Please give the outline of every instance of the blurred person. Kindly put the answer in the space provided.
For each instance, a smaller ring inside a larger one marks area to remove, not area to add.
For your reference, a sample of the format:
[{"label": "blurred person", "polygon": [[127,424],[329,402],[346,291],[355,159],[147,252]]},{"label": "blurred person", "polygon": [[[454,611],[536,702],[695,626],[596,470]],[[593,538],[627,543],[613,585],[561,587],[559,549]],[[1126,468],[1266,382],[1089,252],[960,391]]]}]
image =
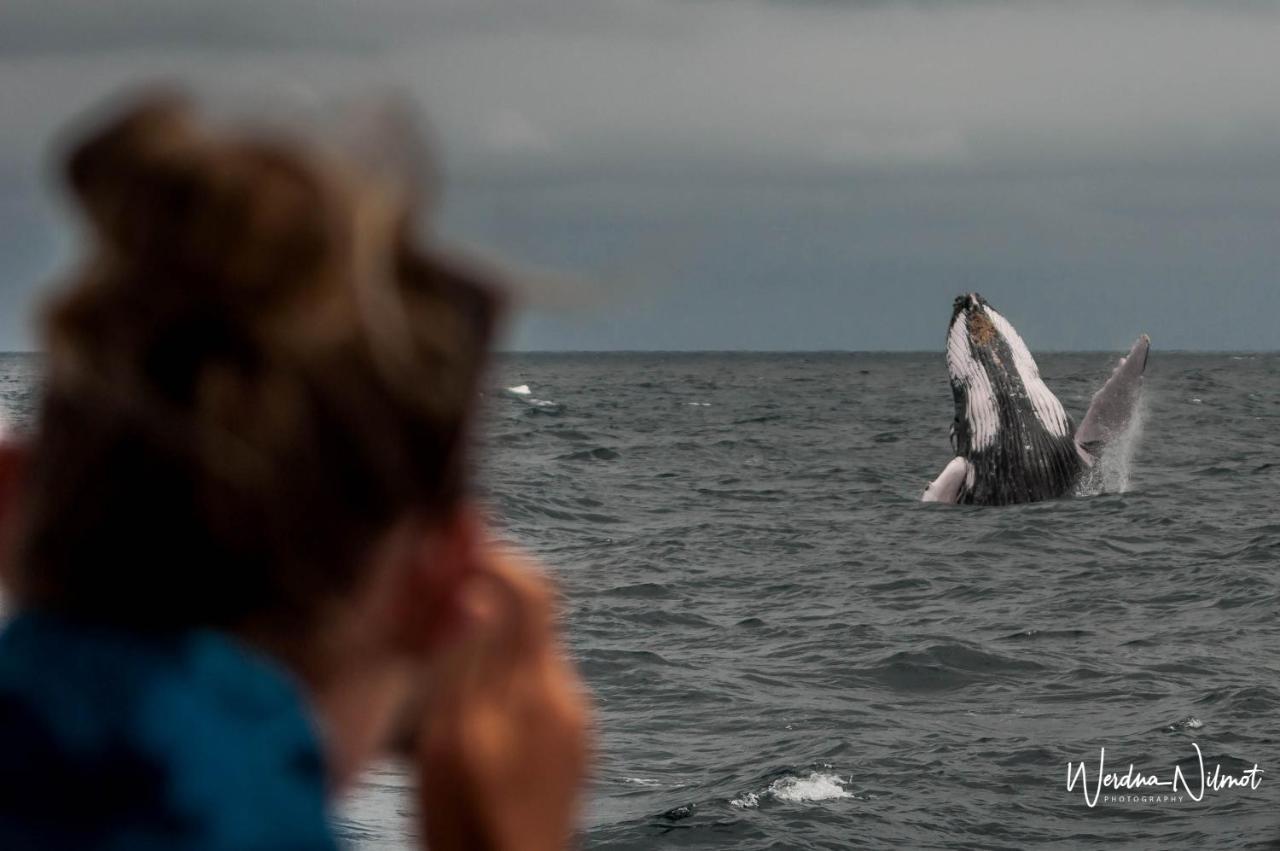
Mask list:
[{"label": "blurred person", "polygon": [[7,438],[0,456],[0,567],[11,611],[0,635],[0,849],[324,849],[336,847],[328,806],[371,760],[395,750],[414,761],[423,840],[432,849],[559,849],[570,841],[589,748],[585,692],[557,642],[553,593],[539,571],[494,543],[468,490],[467,433],[498,309],[484,275],[413,241],[427,198],[315,144],[212,124],[181,97],[152,93],[94,129],[71,150],[63,174],[90,232],[87,256],[43,317],[45,368],[39,412],[30,432]]}]

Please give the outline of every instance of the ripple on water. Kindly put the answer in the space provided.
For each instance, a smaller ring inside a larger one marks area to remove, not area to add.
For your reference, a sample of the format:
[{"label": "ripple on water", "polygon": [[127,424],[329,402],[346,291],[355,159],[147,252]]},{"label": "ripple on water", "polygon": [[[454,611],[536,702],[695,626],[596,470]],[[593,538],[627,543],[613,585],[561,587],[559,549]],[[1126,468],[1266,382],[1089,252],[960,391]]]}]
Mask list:
[{"label": "ripple on water", "polygon": [[901,651],[891,654],[880,663],[865,671],[871,680],[893,690],[906,691],[924,691],[958,689],[974,685],[1011,680],[1029,673],[1044,670],[1044,666],[1036,662],[995,654],[957,643],[932,645],[923,651]]}]

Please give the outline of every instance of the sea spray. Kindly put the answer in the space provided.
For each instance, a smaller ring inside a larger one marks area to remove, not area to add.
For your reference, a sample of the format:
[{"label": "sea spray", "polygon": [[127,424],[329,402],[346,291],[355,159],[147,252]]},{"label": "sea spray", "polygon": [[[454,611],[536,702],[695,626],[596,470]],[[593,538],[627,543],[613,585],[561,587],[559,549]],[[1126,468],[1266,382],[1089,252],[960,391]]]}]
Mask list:
[{"label": "sea spray", "polygon": [[1111,437],[1100,457],[1081,480],[1077,490],[1077,496],[1092,496],[1104,493],[1124,493],[1130,489],[1133,460],[1143,435],[1148,402],[1145,393],[1134,409],[1131,417],[1124,429]]}]

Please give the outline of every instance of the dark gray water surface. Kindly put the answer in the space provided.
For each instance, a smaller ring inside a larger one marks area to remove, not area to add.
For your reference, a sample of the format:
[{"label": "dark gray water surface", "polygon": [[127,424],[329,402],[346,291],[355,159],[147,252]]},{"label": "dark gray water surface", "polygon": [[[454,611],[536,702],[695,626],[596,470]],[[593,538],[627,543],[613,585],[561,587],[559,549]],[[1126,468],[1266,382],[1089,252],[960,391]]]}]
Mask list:
[{"label": "dark gray water surface", "polygon": [[[510,533],[556,569],[568,592],[570,640],[599,702],[604,751],[586,837],[593,848],[1025,847],[1053,841],[1065,847],[1246,847],[1280,839],[1280,511],[1280,357],[1156,353],[1151,358],[1143,433],[1130,463],[1128,492],[1001,509],[921,505],[919,492],[950,458],[947,433],[954,408],[941,355],[544,355],[509,358],[499,366],[503,386],[529,385],[530,395],[493,398],[488,481]],[[1267,774],[1257,790],[1209,792],[1202,802],[1087,804],[1065,788],[1067,762],[1100,758],[1170,777],[1176,764],[1195,757],[1193,742],[1226,771],[1258,764]],[[1045,380],[1077,419],[1113,364],[1112,354],[1040,356]]]},{"label": "dark gray water surface", "polygon": [[[494,388],[528,385],[529,393],[490,393],[484,480],[510,535],[550,565],[566,591],[569,642],[596,697],[602,740],[598,775],[585,820],[588,848],[1273,848],[1280,839],[1280,512],[1280,355],[1151,355],[1143,432],[1129,463],[1112,477],[1128,491],[1003,509],[921,505],[919,491],[946,464],[952,405],[942,355],[521,355],[499,361]],[[1180,765],[1197,795],[1201,785],[1193,742],[1227,775],[1258,765],[1264,772],[1259,788],[1209,791],[1201,802],[1101,801],[1093,808],[1066,786],[1067,763],[1087,760],[1092,785],[1103,746],[1109,771],[1135,769],[1167,781]],[[339,828],[356,848],[410,848],[406,774],[392,764],[372,773],[343,811]],[[1111,367],[1111,354],[1040,355],[1046,381],[1077,420]],[[0,384],[12,407],[19,390]]]}]

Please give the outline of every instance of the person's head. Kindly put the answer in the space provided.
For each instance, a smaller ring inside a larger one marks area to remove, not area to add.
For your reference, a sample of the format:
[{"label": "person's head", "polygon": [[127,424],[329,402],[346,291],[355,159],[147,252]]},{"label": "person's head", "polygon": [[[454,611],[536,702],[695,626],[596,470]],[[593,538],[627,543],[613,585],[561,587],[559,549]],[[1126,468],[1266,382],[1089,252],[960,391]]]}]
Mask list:
[{"label": "person's head", "polygon": [[[441,555],[458,535],[467,480],[462,448],[493,321],[493,298],[471,273],[410,241],[419,204],[410,194],[298,140],[215,128],[178,97],[157,96],[141,101],[83,139],[69,154],[64,176],[89,228],[88,254],[44,316],[45,373],[39,414],[26,442],[4,578],[15,604],[148,631],[209,627],[245,634],[276,650],[310,679],[325,677],[336,624],[372,582],[398,529],[417,566],[398,579],[444,599],[459,571]],[[442,613],[426,602],[396,610],[419,624],[387,622],[386,630],[429,632]]]}]

